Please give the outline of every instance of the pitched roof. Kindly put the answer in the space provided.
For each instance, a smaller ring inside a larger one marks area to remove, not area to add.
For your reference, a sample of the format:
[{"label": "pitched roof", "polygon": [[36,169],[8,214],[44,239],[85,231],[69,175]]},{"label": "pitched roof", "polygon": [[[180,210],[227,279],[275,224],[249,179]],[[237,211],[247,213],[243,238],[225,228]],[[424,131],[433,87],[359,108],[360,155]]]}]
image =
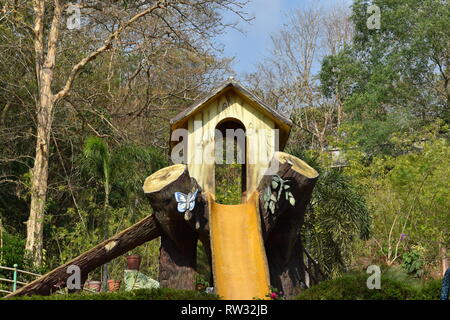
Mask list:
[{"label": "pitched roof", "polygon": [[292,121],[282,114],[277,110],[265,104],[262,100],[247,89],[237,81],[231,78],[224,82],[210,93],[206,95],[199,99],[195,102],[188,108],[184,110],[170,120],[171,127],[177,123],[181,122],[192,115],[205,104],[219,95],[226,89],[232,87],[249,99],[257,104],[273,118],[281,122],[290,127],[292,126]]},{"label": "pitched roof", "polygon": [[264,114],[273,120],[280,130],[280,149],[283,149],[286,144],[293,124],[291,120],[277,110],[264,103],[261,99],[247,89],[237,81],[232,78],[229,78],[211,92],[196,101],[188,108],[184,110],[170,120],[171,131],[181,127],[188,119],[202,109],[201,108],[227,90],[232,89],[250,101],[253,106],[260,110]]}]

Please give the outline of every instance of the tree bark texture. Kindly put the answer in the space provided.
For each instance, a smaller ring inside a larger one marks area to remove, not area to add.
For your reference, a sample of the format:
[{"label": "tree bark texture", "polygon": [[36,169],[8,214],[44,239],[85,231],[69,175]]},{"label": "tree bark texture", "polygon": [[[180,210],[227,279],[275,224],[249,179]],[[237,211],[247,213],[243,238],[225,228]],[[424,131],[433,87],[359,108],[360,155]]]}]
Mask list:
[{"label": "tree bark texture", "polygon": [[[265,175],[261,181],[258,190],[261,193],[260,198],[260,207],[263,235],[270,272],[272,286],[284,292],[286,298],[291,298],[299,293],[305,280],[305,272],[303,252],[303,248],[300,239],[300,229],[303,223],[305,211],[310,200],[315,183],[318,177],[317,172],[300,159],[282,152],[276,152],[272,160],[271,165],[277,169],[275,174]],[[276,175],[285,180],[290,187],[290,191],[296,200],[294,206],[282,196],[274,213],[265,209],[264,193],[266,189],[271,187],[272,180]]]},{"label": "tree bark texture", "polygon": [[188,220],[185,219],[185,212],[179,212],[177,208],[178,203],[175,199],[175,192],[181,192],[186,195],[197,190],[202,191],[195,179],[191,178],[185,165],[176,165],[160,170],[147,178],[144,184],[144,191],[149,199],[163,233],[161,237],[159,281],[162,287],[190,290],[195,288],[196,269],[197,265],[196,257],[197,244],[199,236],[204,239],[209,235],[207,229],[207,224],[204,207],[205,203],[200,194],[197,198],[195,206],[192,212],[192,217]]},{"label": "tree bark texture", "polygon": [[47,40],[47,48],[44,47],[44,31],[45,1],[39,0],[34,0],[34,12],[35,16],[34,29],[35,38],[34,40],[36,72],[38,88],[38,99],[36,109],[36,121],[37,127],[35,157],[34,165],[32,170],[31,187],[31,195],[30,214],[27,223],[27,229],[26,252],[36,266],[41,265],[42,260],[44,217],[48,183],[49,146],[50,142],[50,134],[52,129],[53,111],[55,100],[51,87],[52,86],[57,50],[57,45],[63,8],[63,3],[59,0],[55,0],[54,7],[53,17]]}]

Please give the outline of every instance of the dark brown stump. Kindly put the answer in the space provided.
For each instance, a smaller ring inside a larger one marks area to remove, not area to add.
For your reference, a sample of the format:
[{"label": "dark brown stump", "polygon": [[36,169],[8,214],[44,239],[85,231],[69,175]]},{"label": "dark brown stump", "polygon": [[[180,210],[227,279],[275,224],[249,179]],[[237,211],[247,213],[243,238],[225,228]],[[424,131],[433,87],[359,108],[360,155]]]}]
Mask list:
[{"label": "dark brown stump", "polygon": [[[276,174],[265,175],[261,181],[258,190],[261,193],[260,198],[260,211],[262,215],[262,223],[263,235],[265,242],[266,252],[269,265],[272,286],[284,292],[286,298],[291,298],[300,292],[305,279],[305,271],[303,259],[303,251],[299,236],[300,228],[303,223],[305,211],[310,199],[316,181],[318,177],[318,173],[304,162],[298,158],[282,152],[276,152],[272,160],[271,166],[276,168]],[[278,203],[274,214],[264,208],[264,191],[271,186],[274,175],[277,175],[287,182],[290,187],[290,191],[296,200],[294,206],[282,196]]]},{"label": "dark brown stump", "polygon": [[161,238],[159,279],[162,287],[190,290],[195,290],[196,262],[196,251],[199,234],[203,235],[207,234],[207,223],[204,214],[204,202],[199,192],[191,218],[186,221],[184,213],[177,210],[177,203],[175,199],[175,192],[180,192],[187,194],[197,189],[201,190],[195,179],[190,177],[186,166],[180,164],[162,169],[148,177],[144,184],[144,191],[148,197],[153,208],[157,219],[164,232]]},{"label": "dark brown stump", "polygon": [[159,279],[161,287],[189,290],[195,290],[196,270],[197,265],[196,260],[196,249],[197,237],[193,233],[191,241],[187,241],[190,245],[189,249],[185,246],[185,251],[181,251],[179,247],[177,247],[172,239],[166,235],[161,236],[161,243],[159,263]]}]

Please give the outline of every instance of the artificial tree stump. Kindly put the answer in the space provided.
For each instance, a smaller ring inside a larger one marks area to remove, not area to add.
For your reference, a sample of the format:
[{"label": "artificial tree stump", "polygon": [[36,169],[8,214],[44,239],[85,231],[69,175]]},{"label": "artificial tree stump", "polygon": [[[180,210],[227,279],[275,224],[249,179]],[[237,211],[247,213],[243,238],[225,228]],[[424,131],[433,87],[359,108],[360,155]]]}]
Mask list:
[{"label": "artificial tree stump", "polygon": [[198,195],[191,219],[186,222],[184,213],[177,210],[177,203],[175,197],[175,192],[181,192],[185,194],[201,189],[195,179],[191,178],[186,165],[178,164],[160,170],[148,177],[145,181],[143,189],[148,198],[163,232],[161,239],[159,280],[162,287],[190,290],[195,289],[196,263],[196,256],[197,242],[201,233],[205,233],[206,220],[204,216],[204,202],[202,197]]},{"label": "artificial tree stump", "polygon": [[[283,152],[276,152],[271,161],[271,170],[262,179],[258,187],[260,194],[260,208],[262,223],[263,235],[270,272],[272,286],[282,290],[288,299],[299,293],[305,274],[302,246],[299,239],[299,232],[304,220],[304,215],[312,193],[318,174],[315,170],[303,161],[296,157]],[[265,208],[264,192],[270,187],[275,175],[286,181],[295,200],[294,206],[283,195],[278,202],[274,213]]]}]

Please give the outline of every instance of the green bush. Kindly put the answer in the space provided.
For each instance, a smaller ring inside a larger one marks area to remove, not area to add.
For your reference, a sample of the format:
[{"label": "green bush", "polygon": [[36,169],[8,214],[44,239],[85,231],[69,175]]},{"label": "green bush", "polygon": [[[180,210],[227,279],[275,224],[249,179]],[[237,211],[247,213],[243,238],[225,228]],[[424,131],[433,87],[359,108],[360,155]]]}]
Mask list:
[{"label": "green bush", "polygon": [[5,232],[3,234],[3,244],[4,242],[3,248],[0,248],[1,252],[1,258],[0,265],[11,267],[15,264],[19,264],[18,265],[23,267],[24,261],[25,239],[23,239],[19,236]]},{"label": "green bush", "polygon": [[93,293],[67,294],[56,294],[49,296],[31,296],[17,297],[9,298],[12,300],[217,300],[218,296],[214,295],[192,291],[178,290],[163,288],[157,289],[140,289],[129,291],[108,292],[95,294]]},{"label": "green bush", "polygon": [[301,300],[439,300],[440,285],[441,281],[437,280],[432,280],[425,282],[400,275],[395,271],[387,271],[381,275],[381,289],[368,289],[366,283],[369,275],[363,272],[348,274],[332,280],[325,281],[302,292],[296,299]]},{"label": "green bush", "polygon": [[439,300],[440,298],[440,293],[442,285],[442,280],[431,280],[426,282],[423,286],[422,290],[419,292],[418,299],[425,300]]},{"label": "green bush", "polygon": [[413,250],[409,252],[405,252],[402,256],[402,262],[403,260],[402,266],[408,274],[414,275],[415,276],[420,277],[423,275],[424,269],[423,271],[424,263],[421,255],[417,250]]},{"label": "green bush", "polygon": [[243,169],[241,164],[234,163],[232,164],[217,164],[215,167],[215,175],[216,187],[215,194],[217,203],[232,205],[240,204],[242,199],[242,190],[241,186],[242,176],[242,171]]}]

